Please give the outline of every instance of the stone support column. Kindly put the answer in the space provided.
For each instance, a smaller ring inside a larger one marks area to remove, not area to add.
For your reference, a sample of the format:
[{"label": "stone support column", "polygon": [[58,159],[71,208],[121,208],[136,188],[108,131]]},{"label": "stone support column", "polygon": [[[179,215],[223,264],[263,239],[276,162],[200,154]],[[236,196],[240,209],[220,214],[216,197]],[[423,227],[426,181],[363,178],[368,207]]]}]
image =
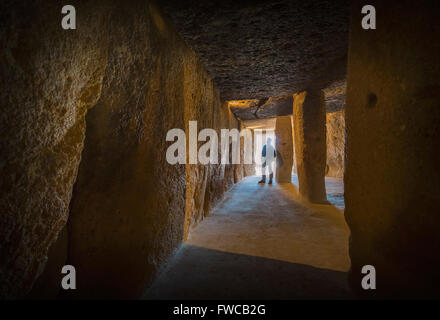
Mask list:
[{"label": "stone support column", "polygon": [[326,157],[326,134],[325,123],[326,121],[324,96],[321,90],[313,89],[294,95],[294,109],[293,107],[295,150],[300,194],[307,200],[313,203],[326,203],[325,177]]},{"label": "stone support column", "polygon": [[291,182],[293,159],[293,148],[292,133],[291,116],[281,116],[276,119],[275,135],[276,137],[277,160],[276,175],[276,181],[279,183],[284,183]]}]

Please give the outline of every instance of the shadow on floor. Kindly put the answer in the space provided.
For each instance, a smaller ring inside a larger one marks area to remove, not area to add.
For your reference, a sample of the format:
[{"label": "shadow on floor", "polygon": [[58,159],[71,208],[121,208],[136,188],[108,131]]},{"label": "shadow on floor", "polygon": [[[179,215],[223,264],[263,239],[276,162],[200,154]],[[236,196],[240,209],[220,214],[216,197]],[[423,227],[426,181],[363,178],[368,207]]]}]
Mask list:
[{"label": "shadow on floor", "polygon": [[179,265],[179,269],[169,268],[164,270],[146,292],[144,299],[274,299],[346,299],[351,298],[347,283],[347,273],[326,269],[322,269],[302,264],[293,263],[252,256],[225,252],[184,244],[170,261],[169,265]]}]

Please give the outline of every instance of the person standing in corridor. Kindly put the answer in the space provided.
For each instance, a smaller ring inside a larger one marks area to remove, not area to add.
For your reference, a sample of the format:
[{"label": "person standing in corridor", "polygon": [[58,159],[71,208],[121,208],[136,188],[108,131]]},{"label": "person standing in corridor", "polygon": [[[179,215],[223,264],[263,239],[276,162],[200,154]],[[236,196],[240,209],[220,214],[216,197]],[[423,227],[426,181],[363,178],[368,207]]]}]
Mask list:
[{"label": "person standing in corridor", "polygon": [[266,181],[266,167],[269,174],[269,180],[268,184],[272,184],[273,176],[273,163],[276,157],[276,152],[275,148],[271,145],[272,139],[268,137],[266,143],[263,147],[262,152],[262,179],[257,183],[264,184]]}]

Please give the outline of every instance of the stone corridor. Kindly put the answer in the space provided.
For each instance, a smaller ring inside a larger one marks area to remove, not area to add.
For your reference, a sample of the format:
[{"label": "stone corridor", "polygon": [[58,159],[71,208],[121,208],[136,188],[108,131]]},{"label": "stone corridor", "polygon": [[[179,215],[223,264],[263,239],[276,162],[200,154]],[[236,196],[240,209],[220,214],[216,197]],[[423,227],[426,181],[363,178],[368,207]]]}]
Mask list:
[{"label": "stone corridor", "polygon": [[[62,28],[62,4],[57,1],[0,0],[0,6],[0,108],[0,299],[90,299],[253,298],[263,299],[324,298],[389,299],[404,298],[439,298],[440,228],[440,63],[440,6],[432,1],[367,1],[377,11],[377,28],[364,29],[363,0],[222,0],[132,0],[71,1],[77,18],[76,30]],[[271,136],[276,157],[274,185],[258,185],[263,146]],[[373,266],[376,285],[365,285],[365,266]],[[75,278],[75,288],[61,284],[67,276]],[[68,265],[73,275],[61,272]]]},{"label": "stone corridor", "polygon": [[341,211],[332,205],[311,205],[300,200],[297,189],[294,184],[288,183],[269,185],[256,184],[260,177],[252,176],[235,185],[226,193],[223,201],[193,230],[188,239],[178,250],[145,295],[146,299],[289,299],[316,298],[350,298],[346,274],[350,266],[348,252],[348,243],[349,231]]}]

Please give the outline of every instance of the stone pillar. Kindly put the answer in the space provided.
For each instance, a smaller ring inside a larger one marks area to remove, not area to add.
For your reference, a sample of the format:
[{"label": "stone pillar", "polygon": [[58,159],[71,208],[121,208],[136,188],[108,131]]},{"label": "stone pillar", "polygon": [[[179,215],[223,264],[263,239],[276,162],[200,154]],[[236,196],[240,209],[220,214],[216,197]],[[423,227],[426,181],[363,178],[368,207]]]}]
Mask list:
[{"label": "stone pillar", "polygon": [[[243,165],[244,175],[246,177],[255,175],[255,153],[253,147],[254,149],[254,130],[250,129],[247,130],[249,130],[247,139],[249,139],[247,147],[243,148],[243,151],[249,153],[252,160],[250,164],[245,164]],[[249,150],[246,149],[249,148]]]},{"label": "stone pillar", "polygon": [[[371,298],[386,297],[439,297],[440,238],[439,234],[440,218],[440,152],[440,67],[439,22],[440,8],[432,2],[416,5],[410,1],[392,2],[371,1],[377,12],[377,30],[363,30],[361,26],[363,1],[356,1],[352,7],[349,45],[346,111],[346,126],[345,215],[351,231],[350,249],[351,267],[351,283],[354,290]],[[363,265],[373,265],[376,270],[377,290],[361,290],[362,269]]]},{"label": "stone pillar", "polygon": [[240,137],[240,141],[239,145],[240,149],[239,152],[240,162],[239,164],[235,164],[234,169],[234,183],[237,183],[241,181],[244,177],[244,170],[243,166],[244,156],[244,137]]},{"label": "stone pillar", "polygon": [[313,203],[327,203],[326,197],[325,182],[326,152],[325,107],[324,96],[321,90],[313,89],[294,95],[294,109],[293,113],[294,119],[294,131],[296,162],[297,166],[300,194],[307,200]]},{"label": "stone pillar", "polygon": [[293,153],[292,129],[291,120],[291,116],[281,116],[276,118],[276,124],[275,128],[277,156],[276,179],[277,183],[282,183],[291,182],[293,159],[292,153]]},{"label": "stone pillar", "polygon": [[[293,116],[289,116],[291,117],[292,135],[292,146],[293,148],[292,159],[293,157],[292,162],[293,160],[292,174],[297,174],[297,170],[296,157],[295,153],[294,136],[294,121]],[[293,103],[292,105],[292,110],[293,108]]]}]

